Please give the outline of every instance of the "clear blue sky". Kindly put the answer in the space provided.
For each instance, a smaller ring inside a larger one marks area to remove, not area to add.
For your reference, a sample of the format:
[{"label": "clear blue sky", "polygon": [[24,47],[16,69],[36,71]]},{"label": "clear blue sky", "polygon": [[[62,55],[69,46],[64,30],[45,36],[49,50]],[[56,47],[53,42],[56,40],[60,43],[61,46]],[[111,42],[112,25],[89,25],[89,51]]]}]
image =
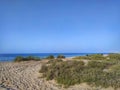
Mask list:
[{"label": "clear blue sky", "polygon": [[54,52],[120,52],[120,0],[0,0],[0,53],[33,53]]}]

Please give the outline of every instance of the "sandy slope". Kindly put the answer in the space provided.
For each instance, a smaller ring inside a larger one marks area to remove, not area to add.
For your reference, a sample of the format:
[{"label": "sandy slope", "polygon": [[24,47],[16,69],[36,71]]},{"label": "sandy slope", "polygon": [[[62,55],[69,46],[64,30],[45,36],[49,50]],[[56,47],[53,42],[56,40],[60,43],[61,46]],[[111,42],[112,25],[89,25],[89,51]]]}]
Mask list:
[{"label": "sandy slope", "polygon": [[[9,62],[0,63],[0,85],[4,85],[2,86],[10,89],[8,90],[67,90],[63,88],[62,88],[54,83],[55,82],[49,82],[41,78],[39,78],[40,74],[39,75],[39,71],[41,67],[41,65],[46,61],[32,61],[28,62],[21,62],[17,63]],[[68,90],[93,90],[92,88],[84,84],[80,85],[76,85],[67,89]],[[5,90],[5,89],[0,87],[0,90]],[[100,90],[102,89],[98,89],[96,90]],[[108,90],[110,90],[109,88]]]},{"label": "sandy slope", "polygon": [[45,82],[44,84],[44,80],[43,79],[39,79],[38,77],[39,75],[38,71],[40,70],[41,66],[41,62],[37,61],[39,62],[30,61],[32,62],[28,62],[14,63],[0,63],[0,84],[4,85],[5,87],[14,89],[15,90],[43,90],[41,89],[46,90],[43,88],[47,88]]}]

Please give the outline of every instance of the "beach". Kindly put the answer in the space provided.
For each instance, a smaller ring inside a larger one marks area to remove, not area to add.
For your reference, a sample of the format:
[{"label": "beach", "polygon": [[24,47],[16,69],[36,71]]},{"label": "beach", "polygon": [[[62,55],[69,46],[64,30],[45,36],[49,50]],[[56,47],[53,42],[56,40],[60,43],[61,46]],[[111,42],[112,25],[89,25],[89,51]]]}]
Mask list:
[{"label": "beach", "polygon": [[[58,88],[51,84],[50,85],[48,81],[47,83],[44,79],[38,77],[40,77],[39,71],[41,67],[41,66],[45,61],[44,62],[40,61],[31,61],[29,62],[21,62],[17,63],[11,62],[4,62],[0,63],[0,83],[2,87],[1,86],[0,90],[5,90],[10,89],[8,90],[59,90]],[[2,88],[3,86],[4,88]],[[6,88],[8,88],[6,89],[5,88]]]},{"label": "beach", "polygon": [[5,87],[10,89],[11,90],[44,90],[48,88],[46,85],[46,83],[44,83],[44,79],[39,79],[39,71],[41,67],[41,63],[43,62],[37,61],[39,62],[31,61],[29,62],[21,62],[17,63],[9,62],[4,62],[0,63],[0,84]]},{"label": "beach", "polygon": [[[41,68],[42,64],[46,63],[49,60],[44,60],[40,61],[32,61],[16,62],[0,62],[0,90],[92,90],[94,89],[89,86],[85,84],[71,86],[68,88],[64,88],[57,84],[54,80],[52,81],[47,81],[43,78],[41,78],[41,76],[39,72],[40,68]],[[97,89],[100,90],[113,90],[111,89]]]}]

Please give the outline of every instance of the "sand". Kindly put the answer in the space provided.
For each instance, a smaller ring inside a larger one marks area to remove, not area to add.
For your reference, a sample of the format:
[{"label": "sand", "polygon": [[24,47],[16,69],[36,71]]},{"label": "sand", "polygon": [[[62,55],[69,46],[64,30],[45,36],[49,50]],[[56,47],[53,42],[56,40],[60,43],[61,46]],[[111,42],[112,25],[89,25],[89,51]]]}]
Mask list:
[{"label": "sand", "polygon": [[41,63],[43,62],[39,62],[31,61],[30,62],[26,62],[14,63],[12,62],[0,63],[0,84],[7,88],[11,88],[11,90],[46,90],[44,89],[46,86],[44,82],[44,79],[40,79],[38,78],[39,76],[39,71],[41,67]]},{"label": "sand", "polygon": [[[37,61],[21,62],[16,63],[12,62],[1,62],[0,65],[0,90],[92,90],[94,89],[85,84],[78,85],[72,86],[66,89],[67,88],[60,87],[57,83],[56,84],[54,80],[52,81],[47,81],[43,78],[40,78],[40,74],[39,71],[42,65],[43,64],[47,61],[46,60],[42,61]],[[103,90],[101,89],[96,89],[99,90]]]}]

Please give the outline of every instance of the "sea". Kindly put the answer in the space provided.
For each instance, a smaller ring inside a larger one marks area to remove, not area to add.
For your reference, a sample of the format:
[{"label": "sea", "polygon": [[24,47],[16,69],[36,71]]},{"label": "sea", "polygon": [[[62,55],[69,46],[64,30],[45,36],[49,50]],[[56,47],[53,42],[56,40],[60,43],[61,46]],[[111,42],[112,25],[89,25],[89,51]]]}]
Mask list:
[{"label": "sea", "polygon": [[[69,58],[70,57],[79,56],[83,56],[93,54],[99,54],[97,53],[18,53],[20,54],[16,53],[18,54],[0,54],[0,62],[11,62],[18,56],[24,56],[22,57],[33,56],[43,58],[44,58],[50,55],[54,55],[56,58],[58,55],[62,55],[60,54],[64,55],[64,56]],[[108,54],[106,53],[101,53],[104,54]]]}]

